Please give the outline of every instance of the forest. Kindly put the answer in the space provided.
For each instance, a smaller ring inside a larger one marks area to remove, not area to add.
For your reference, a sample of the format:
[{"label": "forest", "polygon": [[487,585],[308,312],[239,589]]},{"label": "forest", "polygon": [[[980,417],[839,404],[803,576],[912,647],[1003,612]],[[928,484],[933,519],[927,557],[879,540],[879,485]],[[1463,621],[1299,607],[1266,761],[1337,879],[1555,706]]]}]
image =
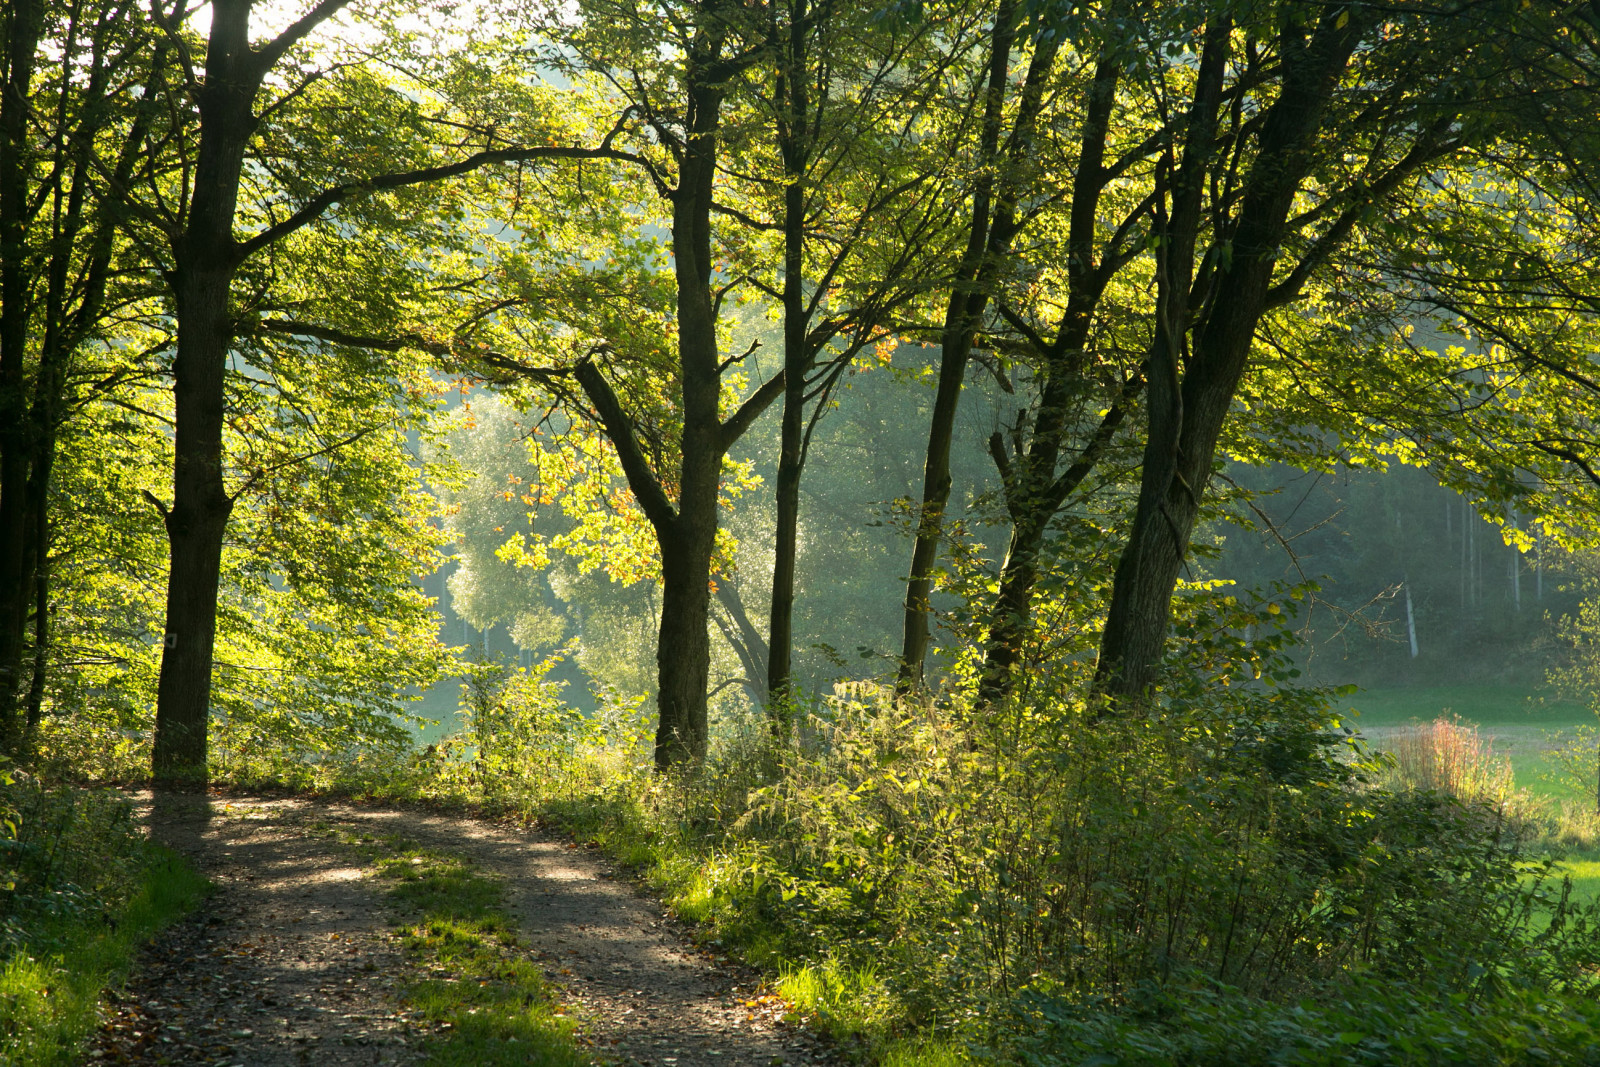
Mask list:
[{"label": "forest", "polygon": [[[708,943],[754,967],[785,1014],[859,1064],[1600,1064],[1600,469],[1600,1],[1559,0],[6,0],[0,21],[0,924],[0,1061],[79,1063],[102,990],[124,980],[141,942],[207,899],[184,861],[143,836],[124,798],[281,796],[472,814],[560,832],[608,854]],[[426,1062],[595,1062],[558,1023],[544,1059],[514,1051],[515,1027],[447,1055],[445,1036]],[[429,879],[442,858],[359,832],[346,841],[387,877]],[[1516,721],[1568,728],[1510,756],[1472,702],[1493,692]],[[122,947],[74,979],[73,954],[110,936]],[[409,944],[441,967],[469,967],[419,932]],[[76,1014],[51,1007],[50,989],[82,987]]]}]

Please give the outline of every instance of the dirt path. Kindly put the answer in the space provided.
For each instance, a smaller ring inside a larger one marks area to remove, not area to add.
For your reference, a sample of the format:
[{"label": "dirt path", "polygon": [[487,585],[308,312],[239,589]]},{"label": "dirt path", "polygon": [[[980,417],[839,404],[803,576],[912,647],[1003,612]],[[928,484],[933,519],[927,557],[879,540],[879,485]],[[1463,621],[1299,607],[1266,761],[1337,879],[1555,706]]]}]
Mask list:
[{"label": "dirt path", "polygon": [[391,917],[356,859],[326,835],[305,832],[310,823],[330,823],[366,833],[398,834],[431,849],[461,854],[506,883],[508,909],[518,917],[531,950],[565,993],[600,1061],[654,1067],[782,1067],[831,1059],[816,1039],[739,1004],[754,990],[754,976],[713,960],[691,945],[654,903],[637,895],[602,859],[553,836],[508,829],[465,818],[283,798],[184,798],[162,800],[149,814],[153,833],[185,854],[219,889],[200,913],[171,930],[148,949],[90,1053],[90,1063],[245,1065],[380,1065],[419,1063],[423,1024],[399,1003],[391,990],[412,965],[392,934]]}]

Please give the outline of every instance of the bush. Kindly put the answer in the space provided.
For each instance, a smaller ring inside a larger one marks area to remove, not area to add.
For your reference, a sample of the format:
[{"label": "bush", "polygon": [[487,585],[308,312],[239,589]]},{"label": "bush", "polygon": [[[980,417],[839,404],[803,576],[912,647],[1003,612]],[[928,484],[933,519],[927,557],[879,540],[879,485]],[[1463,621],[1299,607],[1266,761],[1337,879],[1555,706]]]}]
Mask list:
[{"label": "bush", "polygon": [[1430,723],[1406,727],[1385,739],[1384,746],[1392,761],[1383,777],[1384,784],[1391,789],[1437,790],[1469,802],[1504,803],[1514,794],[1514,775],[1509,758],[1495,755],[1490,744],[1482,740],[1476,726],[1441,717]]},{"label": "bush", "polygon": [[[1559,1001],[1586,995],[1599,963],[1593,908],[1577,908],[1545,864],[1531,863],[1504,809],[1436,790],[1379,788],[1382,767],[1332,715],[1328,692],[1295,688],[1278,639],[1250,643],[1235,623],[1198,620],[1158,699],[1134,713],[1111,714],[1086,700],[1073,663],[1005,705],[977,708],[960,699],[911,705],[868,686],[795,712],[781,741],[756,717],[717,738],[711,758],[692,775],[651,774],[647,734],[634,705],[586,718],[566,710],[542,673],[501,671],[467,696],[463,733],[418,763],[410,789],[559,823],[642,868],[682,916],[706,923],[706,934],[781,976],[776,989],[824,1028],[864,1038],[877,1058],[949,1057],[963,1042],[1038,1063],[1225,1063],[1233,1045],[1264,1063],[1433,1062],[1403,1058],[1455,1026],[1465,1034],[1438,1047],[1514,1057],[1582,1038],[1593,1013],[1549,1019],[1529,990]],[[1384,988],[1407,1018],[1390,1050],[1356,1024]]]},{"label": "bush", "polygon": [[1008,1051],[1025,1067],[1337,1067],[1356,1064],[1378,1067],[1526,1067],[1556,1063],[1580,1067],[1600,1064],[1600,1006],[1591,997],[1513,990],[1485,1004],[1457,996],[1428,994],[1409,984],[1363,979],[1349,982],[1333,994],[1286,1003],[1251,997],[1226,986],[1197,984],[1184,988],[1152,987],[1124,1006],[1075,1002],[1034,990],[1019,1000],[1016,1023],[1021,1039]]},{"label": "bush", "polygon": [[1361,782],[1362,768],[1334,758],[1341,736],[1320,728],[1302,694],[1228,702],[1236,715],[1216,718],[1191,705],[1182,716],[1097,720],[1070,702],[992,713],[977,729],[887,704],[841,708],[813,753],[791,752],[782,779],[761,791],[747,820],[738,897],[746,925],[782,928],[792,956],[872,971],[900,1003],[903,1021],[947,1027],[992,1017],[1018,993],[1044,983],[1062,997],[1118,1005],[1145,989],[1202,979],[1273,999],[1310,994],[1354,972],[1420,980],[1472,992],[1551,950],[1535,940],[1533,915],[1560,914],[1568,935],[1588,921],[1529,872],[1508,825],[1491,810],[1463,805],[1442,794],[1375,792]]},{"label": "bush", "polygon": [[141,880],[147,856],[126,800],[108,792],[45,788],[30,780],[2,788],[5,833],[0,836],[0,883],[10,886],[0,897],[0,952],[13,952],[23,945],[48,949],[52,936],[90,920],[101,921],[132,895]]}]

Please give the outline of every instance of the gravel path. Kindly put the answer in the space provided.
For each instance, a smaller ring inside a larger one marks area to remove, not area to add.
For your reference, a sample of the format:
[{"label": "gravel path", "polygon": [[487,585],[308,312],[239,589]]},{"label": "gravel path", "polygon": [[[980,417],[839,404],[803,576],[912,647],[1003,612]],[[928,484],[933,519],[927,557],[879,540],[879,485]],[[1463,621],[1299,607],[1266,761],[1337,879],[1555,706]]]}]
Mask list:
[{"label": "gravel path", "polygon": [[813,1036],[777,1022],[771,1008],[745,1006],[757,989],[756,977],[697,950],[655,902],[640,896],[602,858],[555,836],[497,826],[467,818],[292,798],[143,797],[153,834],[184,853],[219,889],[198,914],[171,929],[147,949],[90,1053],[90,1063],[245,1065],[379,1065],[419,1063],[423,1024],[407,1013],[391,992],[411,964],[392,932],[391,918],[358,861],[325,834],[306,832],[311,823],[335,824],[366,833],[399,834],[427,848],[463,855],[505,882],[508,908],[521,922],[525,940],[581,1020],[598,1062],[658,1067],[773,1067],[832,1061]]}]

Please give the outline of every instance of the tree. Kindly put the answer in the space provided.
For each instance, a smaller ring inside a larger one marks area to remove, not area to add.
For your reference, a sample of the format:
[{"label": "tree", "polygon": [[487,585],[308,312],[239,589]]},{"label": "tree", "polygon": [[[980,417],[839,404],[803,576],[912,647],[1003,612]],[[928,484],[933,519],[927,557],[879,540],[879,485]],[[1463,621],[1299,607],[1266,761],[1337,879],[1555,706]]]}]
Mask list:
[{"label": "tree", "polygon": [[[130,4],[115,2],[52,3],[24,0],[5,11],[0,74],[0,752],[15,755],[27,747],[21,704],[35,723],[49,639],[49,543],[54,522],[48,502],[59,435],[74,405],[68,386],[75,358],[129,296],[118,276],[128,253],[107,188],[127,180],[145,145],[153,102],[140,96],[140,87],[160,79],[168,54]],[[96,145],[108,140],[117,147],[100,159]],[[32,612],[32,667],[25,663]]]},{"label": "tree", "polygon": [[[1570,432],[1536,428],[1510,384],[1483,380],[1466,351],[1426,354],[1427,370],[1392,362],[1408,350],[1397,320],[1430,318],[1466,293],[1519,291],[1523,307],[1501,306],[1497,333],[1524,342],[1543,317],[1544,299],[1519,283],[1504,287],[1471,258],[1479,243],[1437,252],[1429,285],[1408,284],[1407,248],[1432,229],[1505,215],[1521,164],[1548,151],[1549,135],[1518,117],[1516,106],[1467,102],[1456,87],[1464,83],[1501,85],[1508,100],[1526,101],[1548,91],[1573,103],[1566,61],[1568,16],[1486,1],[1446,13],[1420,7],[1240,10],[1210,4],[1194,12],[1206,29],[1197,55],[1169,75],[1186,102],[1184,127],[1162,156],[1151,235],[1157,283],[1146,372],[1149,393],[1140,492],[1132,533],[1119,561],[1097,669],[1097,687],[1115,699],[1138,701],[1151,689],[1160,662],[1172,597],[1218,448],[1245,387],[1257,411],[1272,375],[1250,376],[1263,334],[1306,378],[1341,376],[1362,411],[1339,428],[1354,439],[1415,456],[1418,441],[1444,476],[1474,483],[1488,500],[1527,502],[1511,471],[1545,453],[1569,453]],[[1264,405],[1282,404],[1263,421],[1306,407],[1286,391]],[[1370,293],[1371,313],[1350,316],[1349,292]],[[1488,243],[1503,252],[1526,245],[1503,231]],[[1419,417],[1379,433],[1384,417],[1404,411]],[[1452,394],[1500,398],[1502,403],[1446,403]],[[1326,343],[1286,350],[1283,339],[1314,337]],[[1351,335],[1373,339],[1358,362]],[[1463,449],[1460,442],[1476,436],[1497,446]],[[1588,400],[1562,414],[1587,419]],[[1537,375],[1546,388],[1562,380],[1560,372]],[[1495,447],[1516,453],[1489,462]]]},{"label": "tree", "polygon": [[[643,128],[628,161],[645,173],[667,209],[671,266],[673,322],[670,354],[657,340],[636,337],[637,347],[601,328],[593,354],[566,368],[533,372],[549,384],[568,377],[581,391],[591,419],[610,443],[637,504],[654,532],[660,559],[662,590],[658,667],[658,724],[654,757],[659,768],[698,761],[706,753],[710,593],[724,462],[728,450],[784,389],[783,374],[773,375],[724,417],[725,375],[743,361],[722,356],[718,312],[731,286],[719,278],[714,264],[716,192],[729,86],[768,46],[761,23],[742,8],[717,0],[643,7],[604,3],[583,4],[575,26],[552,14],[550,28],[561,42],[547,59],[578,77],[605,78],[627,102],[619,106],[623,123],[636,116]],[[664,411],[658,394],[630,407],[612,380],[619,374],[649,374],[671,391]],[[661,448],[668,433],[678,438],[670,454]]]},{"label": "tree", "polygon": [[[746,145],[739,173],[756,176],[755,198],[782,199],[762,214],[757,226],[782,234],[781,281],[766,289],[781,315],[785,384],[774,494],[776,508],[765,691],[780,719],[790,690],[801,480],[812,435],[850,364],[864,348],[877,344],[892,352],[891,324],[906,320],[937,282],[949,235],[949,211],[944,206],[950,158],[928,151],[931,103],[964,47],[966,11],[957,7],[900,27],[848,2],[792,0],[770,8],[775,61],[751,78],[756,114],[769,123],[777,161],[772,179],[759,178],[760,145]],[[936,24],[945,34],[936,52],[927,38]]]},{"label": "tree", "polygon": [[[297,47],[345,6],[346,0],[322,0],[280,33],[256,46],[249,39],[254,0],[216,0],[202,70],[191,63],[182,5],[167,7],[155,0],[152,18],[184,62],[183,94],[193,104],[193,143],[174,130],[187,153],[171,165],[182,175],[183,200],[173,204],[168,175],[153,175],[142,208],[163,243],[161,270],[169,280],[177,335],[174,364],[175,428],[173,499],[163,512],[171,546],[166,629],[158,703],[154,769],[159,781],[204,778],[218,588],[224,537],[235,502],[251,482],[230,489],[226,481],[223,442],[230,353],[239,331],[239,305],[249,306],[250,263],[345,204],[344,222],[361,222],[360,204],[386,192],[442,181],[500,163],[606,154],[606,147],[585,148],[547,143],[526,147],[498,143],[439,145],[431,136],[419,102],[388,93],[386,122],[363,131],[372,151],[339,162],[339,173],[319,188],[308,186],[303,165],[281,170],[268,155],[251,154],[266,139],[327,163],[334,155],[302,152],[324,130],[292,130],[293,105],[329,74]],[[275,99],[258,109],[258,96],[275,89]],[[357,72],[335,65],[350,79]]]},{"label": "tree", "polygon": [[[989,20],[984,65],[974,72],[973,85],[963,97],[981,117],[975,145],[965,146],[971,183],[964,200],[967,232],[965,246],[949,271],[947,302],[938,334],[940,349],[939,382],[928,435],[921,502],[905,596],[905,620],[897,687],[904,691],[920,686],[930,637],[930,600],[945,511],[951,491],[950,453],[957,408],[971,355],[997,277],[1024,221],[1025,170],[1031,162],[1036,128],[1062,42],[1042,11],[1032,13],[1014,0],[999,0]],[[1020,79],[1011,75],[1014,50],[1027,56],[1027,68]]]}]

